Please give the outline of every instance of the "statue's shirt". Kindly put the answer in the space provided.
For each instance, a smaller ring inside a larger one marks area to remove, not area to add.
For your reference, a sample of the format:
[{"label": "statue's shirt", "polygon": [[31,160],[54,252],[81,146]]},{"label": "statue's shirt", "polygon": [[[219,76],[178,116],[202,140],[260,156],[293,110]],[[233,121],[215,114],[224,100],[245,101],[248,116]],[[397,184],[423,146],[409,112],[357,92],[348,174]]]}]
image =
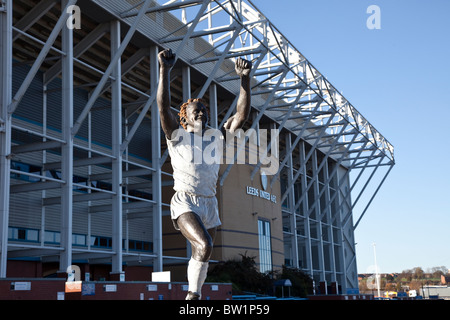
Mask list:
[{"label": "statue's shirt", "polygon": [[180,127],[172,136],[172,139],[166,139],[173,169],[174,186],[174,190],[188,193],[199,196],[212,197],[216,195],[216,187],[220,165],[223,154],[223,136],[219,130],[209,129],[203,132],[203,134],[189,133]]}]

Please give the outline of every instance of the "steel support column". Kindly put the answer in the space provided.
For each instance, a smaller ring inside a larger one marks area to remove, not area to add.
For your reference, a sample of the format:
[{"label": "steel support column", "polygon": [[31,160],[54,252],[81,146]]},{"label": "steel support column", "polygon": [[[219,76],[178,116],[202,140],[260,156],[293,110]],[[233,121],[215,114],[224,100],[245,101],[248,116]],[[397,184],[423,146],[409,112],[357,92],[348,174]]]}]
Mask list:
[{"label": "steel support column", "polygon": [[[306,262],[306,268],[309,272],[310,276],[313,277],[312,249],[311,237],[310,222],[310,216],[305,214],[308,210],[309,202],[307,196],[302,203],[302,210],[304,218],[305,238]],[[306,166],[305,149],[305,143],[303,140],[300,145],[299,151],[300,165],[299,172],[301,175],[301,189],[305,191],[307,184]]]},{"label": "steel support column", "polygon": [[[326,281],[325,267],[324,256],[324,247],[322,231],[322,223],[320,219],[320,202],[319,191],[320,193],[319,184],[319,173],[320,169],[318,165],[317,154],[317,149],[315,149],[312,155],[312,167],[313,175],[310,182],[306,188],[303,194],[307,194],[309,187],[313,187],[314,200],[313,206],[315,206],[314,214],[314,218],[317,230],[318,244],[318,258],[320,274],[320,281]],[[325,293],[321,294],[326,294],[327,289],[325,286]],[[310,214],[305,214],[308,216]],[[311,210],[311,206],[309,209]]]},{"label": "steel support column", "polygon": [[12,46],[13,0],[6,0],[1,3],[0,18],[0,117],[0,210],[0,278],[5,278],[7,274],[8,225],[9,221],[10,187],[10,169],[11,163],[10,159],[11,153],[11,116],[8,112],[8,106],[10,105],[12,97]]},{"label": "steel support column", "polygon": [[[60,255],[59,272],[64,274],[72,263],[72,226],[73,204],[73,138],[71,134],[73,123],[73,30],[65,25],[62,28],[62,49],[65,54],[62,58],[62,135],[65,142],[61,148],[61,179],[65,182],[61,187],[61,246],[63,250]],[[62,9],[74,1],[70,1],[65,0]]]},{"label": "steel support column", "polygon": [[183,102],[185,102],[189,99],[191,98],[191,91],[190,72],[190,66],[186,65],[183,65],[182,68],[182,83],[183,87],[182,88],[182,92]]},{"label": "steel support column", "polygon": [[210,123],[209,123],[211,127],[216,129],[218,128],[217,113],[218,115],[217,102],[217,87],[215,83],[212,83],[209,88],[209,99],[210,119]]},{"label": "steel support column", "polygon": [[[162,231],[162,212],[161,177],[161,166],[160,162],[161,154],[161,127],[158,107],[156,101],[153,101],[151,107],[151,117],[152,135],[151,139],[152,147],[152,165],[154,169],[152,173],[152,191],[154,203],[152,207],[153,227],[153,252],[156,256],[153,261],[153,271],[158,272],[163,271]],[[159,67],[158,58],[158,47],[153,45],[150,49],[150,89],[155,92],[158,84]]]},{"label": "steel support column", "polygon": [[[294,209],[295,203],[295,193],[293,181],[293,166],[292,153],[288,153],[288,180],[289,195],[288,200],[289,198],[288,206],[290,213],[289,219],[290,223],[292,256],[293,264],[291,265],[295,268],[299,268],[298,240],[297,236],[296,213]],[[291,133],[288,132],[286,135],[286,145],[289,146],[291,145]]]},{"label": "steel support column", "polygon": [[[119,275],[123,274],[122,263],[122,254],[123,246],[122,242],[123,236],[123,230],[122,226],[123,222],[122,197],[122,154],[121,150],[122,136],[122,96],[121,91],[122,87],[121,76],[121,57],[115,63],[111,73],[113,79],[111,83],[111,108],[112,130],[112,154],[114,157],[112,160],[112,190],[114,193],[112,196],[112,252],[113,250],[111,274]],[[121,38],[120,37],[120,21],[116,20],[111,22],[110,28],[111,48],[111,59],[113,59],[120,45]]]},{"label": "steel support column", "polygon": [[[191,72],[190,74],[191,67],[188,65],[183,65],[182,68],[182,99],[183,103],[188,101],[191,97]],[[190,242],[186,238],[186,257],[190,258],[192,254],[192,248]],[[169,150],[167,148],[164,153],[164,158],[168,157]],[[161,163],[162,167],[163,163]]]},{"label": "steel support column", "polygon": [[325,195],[325,202],[324,208],[320,208],[322,209],[321,218],[325,213],[326,217],[328,235],[328,239],[330,243],[328,246],[328,252],[330,264],[331,274],[331,282],[337,282],[336,268],[336,264],[334,248],[335,245],[333,233],[332,214],[333,214],[330,201],[330,190],[331,182],[332,178],[329,179],[329,167],[328,163],[323,167],[324,176],[324,180],[330,183],[324,183]]}]

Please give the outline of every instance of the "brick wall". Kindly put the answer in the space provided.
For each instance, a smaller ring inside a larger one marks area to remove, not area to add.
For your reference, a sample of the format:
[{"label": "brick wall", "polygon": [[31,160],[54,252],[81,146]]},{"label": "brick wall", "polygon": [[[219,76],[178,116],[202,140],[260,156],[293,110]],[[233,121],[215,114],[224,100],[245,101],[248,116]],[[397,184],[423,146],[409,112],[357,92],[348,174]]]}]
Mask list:
[{"label": "brick wall", "polygon": [[[185,300],[187,283],[163,283],[141,282],[120,282],[100,281],[98,282],[83,282],[83,284],[95,289],[93,295],[87,295],[87,289],[84,294],[80,293],[64,293],[64,300],[153,300]],[[65,279],[7,279],[0,279],[0,300],[57,300],[59,292],[65,292]],[[221,300],[231,299],[231,284],[215,284],[207,283],[203,286],[202,293],[202,299]],[[107,290],[116,290],[111,292]]]}]

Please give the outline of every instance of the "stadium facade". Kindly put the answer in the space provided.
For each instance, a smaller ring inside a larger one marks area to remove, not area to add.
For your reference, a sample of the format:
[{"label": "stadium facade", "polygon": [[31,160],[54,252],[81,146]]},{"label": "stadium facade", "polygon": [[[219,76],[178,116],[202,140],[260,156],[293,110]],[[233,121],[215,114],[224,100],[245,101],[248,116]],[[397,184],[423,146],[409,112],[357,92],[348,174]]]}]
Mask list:
[{"label": "stadium facade", "polygon": [[[219,261],[246,255],[254,256],[261,271],[279,270],[284,265],[302,269],[318,283],[337,283],[343,291],[358,287],[354,230],[394,165],[393,147],[249,0],[107,1],[6,0],[1,2],[0,129],[0,277],[43,277],[65,272],[70,265],[78,265],[94,279],[146,280],[152,271],[172,270],[174,279],[181,279],[190,251],[185,240],[171,225],[169,207],[173,183],[170,163],[155,101],[158,73],[157,53],[164,48],[171,48],[179,58],[171,74],[171,93],[174,113],[187,98],[204,98],[210,103],[210,127],[220,128],[236,107],[239,80],[234,71],[234,60],[239,56],[252,61],[252,112],[243,130],[272,132],[270,139],[280,142],[275,149],[268,146],[267,156],[278,158],[278,169],[271,174],[263,174],[267,158],[262,157],[255,163],[238,164],[232,161],[221,166],[217,193],[222,224],[218,231],[212,260]],[[353,211],[363,194],[367,203],[360,212]]]}]

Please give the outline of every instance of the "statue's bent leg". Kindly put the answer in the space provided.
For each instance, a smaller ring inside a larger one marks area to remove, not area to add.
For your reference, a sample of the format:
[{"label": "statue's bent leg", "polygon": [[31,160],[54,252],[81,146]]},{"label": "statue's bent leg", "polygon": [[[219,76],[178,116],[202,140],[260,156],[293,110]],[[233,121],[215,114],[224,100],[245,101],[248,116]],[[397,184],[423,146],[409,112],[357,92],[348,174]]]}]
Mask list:
[{"label": "statue's bent leg", "polygon": [[213,244],[213,237],[210,235],[215,235],[215,230],[210,230],[211,234],[206,229],[197,214],[192,212],[188,212],[181,215],[177,220],[178,227],[182,233],[188,240],[191,244],[192,250],[192,255],[189,263],[187,272],[189,285],[189,290],[186,299],[190,300],[193,299],[200,299],[201,295],[201,288],[206,278],[209,263],[208,262],[212,252]]},{"label": "statue's bent leg", "polygon": [[206,229],[203,224],[198,215],[192,212],[186,212],[178,217],[177,222],[179,228],[181,232],[190,243],[192,247],[192,256],[195,260],[203,262],[207,262],[211,256],[213,245],[213,239],[210,233]]}]

